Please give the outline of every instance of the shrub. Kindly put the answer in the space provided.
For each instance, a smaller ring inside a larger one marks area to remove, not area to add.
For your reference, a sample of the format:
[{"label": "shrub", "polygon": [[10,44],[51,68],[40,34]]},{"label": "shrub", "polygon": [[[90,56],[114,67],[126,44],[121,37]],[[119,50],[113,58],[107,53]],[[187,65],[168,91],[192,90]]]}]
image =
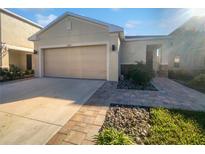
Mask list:
[{"label": "shrub", "polygon": [[193,77],[195,78],[191,80],[191,81],[187,84],[191,86],[205,88],[205,74],[201,74],[199,75],[195,77]]},{"label": "shrub", "polygon": [[33,70],[34,69],[30,70],[30,74],[34,74],[36,72]]},{"label": "shrub", "polygon": [[0,82],[1,81],[9,80],[10,76],[10,72],[8,68],[0,68],[0,80],[1,78]]},{"label": "shrub", "polygon": [[169,70],[168,72],[168,76],[170,79],[174,79],[178,80],[187,81],[193,79],[194,75],[194,74],[184,70]]},{"label": "shrub", "polygon": [[154,76],[154,71],[150,69],[147,65],[142,63],[143,62],[137,62],[137,63],[133,68],[133,69],[128,72],[128,79],[132,80],[134,83],[139,85],[146,86],[151,80]]},{"label": "shrub", "polygon": [[95,137],[96,142],[97,140],[97,144],[102,145],[129,145],[134,144],[133,139],[128,136],[122,132],[115,130],[117,129],[112,128],[109,128],[105,129],[96,136]]},{"label": "shrub", "polygon": [[[24,74],[25,74],[20,68],[14,65],[10,65],[9,69],[7,68],[0,68],[0,81],[3,81],[12,80],[24,78]],[[34,73],[34,70],[31,70],[29,71],[31,75],[32,74]]]},{"label": "shrub", "polygon": [[11,73],[8,74],[9,80],[12,80],[21,78],[21,72],[22,72],[20,68],[12,64],[11,66],[10,64],[9,72]]},{"label": "shrub", "polygon": [[30,75],[30,71],[29,70],[25,70],[25,75]]}]

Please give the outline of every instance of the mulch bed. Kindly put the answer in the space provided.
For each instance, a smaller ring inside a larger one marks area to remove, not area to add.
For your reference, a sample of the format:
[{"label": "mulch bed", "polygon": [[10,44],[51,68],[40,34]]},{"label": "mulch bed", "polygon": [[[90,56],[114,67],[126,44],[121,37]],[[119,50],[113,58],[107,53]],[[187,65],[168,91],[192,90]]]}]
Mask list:
[{"label": "mulch bed", "polygon": [[149,123],[150,123],[150,117],[149,108],[140,107],[124,105],[114,105],[112,104],[106,115],[104,123],[100,131],[101,131],[106,128],[110,128],[111,127],[116,129],[119,131],[123,131],[128,135],[133,138],[137,145],[138,144],[145,144],[146,140],[147,135],[148,137],[150,127],[151,127]]},{"label": "mulch bed", "polygon": [[157,91],[157,89],[150,83],[145,86],[138,85],[133,83],[132,81],[128,80],[120,80],[118,83],[117,88],[120,89],[127,89],[140,90],[144,90]]}]

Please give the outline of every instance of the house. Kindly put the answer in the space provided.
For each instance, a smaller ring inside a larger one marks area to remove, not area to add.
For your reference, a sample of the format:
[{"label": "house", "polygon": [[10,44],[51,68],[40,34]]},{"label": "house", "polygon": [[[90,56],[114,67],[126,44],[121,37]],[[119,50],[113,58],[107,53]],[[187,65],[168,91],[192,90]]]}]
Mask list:
[{"label": "house", "polygon": [[[156,71],[164,66],[167,67],[167,55],[163,50],[168,38],[164,36],[139,38],[135,37],[125,37],[124,34],[123,28],[117,26],[67,12],[58,18],[43,29],[30,37],[29,40],[34,41],[34,47],[36,51],[38,51],[36,72],[39,77],[45,76],[60,77],[86,78],[93,79],[103,79],[117,82],[121,71],[121,67],[136,63],[136,61],[142,61],[146,62],[149,61],[151,67],[153,67]],[[157,55],[153,56],[156,50]]]},{"label": "house", "polygon": [[168,69],[200,69],[204,68],[204,53],[205,55],[204,44],[204,18],[192,18],[169,35],[163,36],[124,36],[124,31],[121,27],[82,16],[67,12],[55,20],[43,29],[31,36],[29,40],[34,42],[34,47],[37,52],[36,72],[36,76],[41,77],[45,76],[56,77],[86,78],[91,79],[101,79],[113,81],[118,81],[119,75],[132,65],[138,61],[142,61],[155,71],[159,76],[167,76],[168,72]]},{"label": "house", "polygon": [[17,66],[23,70],[29,69],[33,69],[35,67],[34,50],[34,46],[33,42],[29,41],[28,37],[40,30],[42,27],[31,21],[13,13],[5,9],[0,9],[0,67],[5,68],[9,68],[10,65],[13,64]]},{"label": "house", "polygon": [[114,81],[118,81],[119,71],[119,54],[121,43],[124,37],[123,30],[121,27],[106,23],[81,16],[71,13],[65,13],[47,26],[29,38],[29,40],[34,41],[34,47],[36,51],[38,51],[36,72],[39,77],[45,76],[60,77],[84,78],[95,79],[102,79]]}]

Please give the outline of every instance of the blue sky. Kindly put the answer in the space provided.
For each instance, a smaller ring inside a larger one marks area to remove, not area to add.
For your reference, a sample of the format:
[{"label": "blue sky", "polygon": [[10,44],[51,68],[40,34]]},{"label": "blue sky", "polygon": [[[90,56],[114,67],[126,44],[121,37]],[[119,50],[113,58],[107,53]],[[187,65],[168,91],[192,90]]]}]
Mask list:
[{"label": "blue sky", "polygon": [[[51,8],[47,9],[41,8],[33,9],[21,8],[9,9],[9,10],[15,13],[33,21],[43,26],[47,25],[50,22],[65,12],[68,11],[99,20],[110,23],[118,25],[124,28],[126,35],[166,35],[168,34],[188,20],[191,16],[196,15],[200,11],[193,11],[193,9],[155,9],[154,8],[150,9],[116,9],[91,9],[79,8],[65,9],[61,8],[57,9]],[[205,12],[201,11],[203,12],[199,14],[201,14]]]}]

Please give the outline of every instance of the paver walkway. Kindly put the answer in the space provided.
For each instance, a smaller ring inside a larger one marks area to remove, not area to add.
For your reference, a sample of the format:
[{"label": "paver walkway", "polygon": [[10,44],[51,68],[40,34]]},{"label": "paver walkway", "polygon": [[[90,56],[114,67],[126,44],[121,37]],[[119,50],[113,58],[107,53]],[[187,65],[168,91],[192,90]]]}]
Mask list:
[{"label": "paver walkway", "polygon": [[201,93],[197,91],[184,86],[176,82],[166,78],[155,78],[153,81],[153,85],[160,91],[151,91],[135,90],[131,90],[117,89],[117,83],[115,82],[106,82],[93,96],[91,101],[100,103],[104,103],[105,102],[109,104],[120,104],[135,105],[144,106],[173,108],[191,110],[204,110],[205,112],[205,94]]},{"label": "paver walkway", "polygon": [[203,94],[166,78],[155,78],[153,81],[153,85],[160,91],[151,91],[129,90],[117,89],[117,82],[107,82],[100,88],[94,94],[67,123],[47,144],[95,144],[93,140],[94,135],[96,135],[100,128],[103,123],[105,116],[110,104],[123,104],[144,106],[155,107],[161,107],[182,109],[193,110],[201,110],[205,111],[205,94]]},{"label": "paver walkway", "polygon": [[87,103],[80,108],[80,109],[62,128],[58,133],[54,135],[52,139],[47,143],[50,144],[75,144],[73,145],[82,144],[90,145],[95,144],[95,143],[93,139],[94,135],[96,135],[101,127],[103,123],[105,118],[106,112],[108,109],[109,104],[107,104]]}]

